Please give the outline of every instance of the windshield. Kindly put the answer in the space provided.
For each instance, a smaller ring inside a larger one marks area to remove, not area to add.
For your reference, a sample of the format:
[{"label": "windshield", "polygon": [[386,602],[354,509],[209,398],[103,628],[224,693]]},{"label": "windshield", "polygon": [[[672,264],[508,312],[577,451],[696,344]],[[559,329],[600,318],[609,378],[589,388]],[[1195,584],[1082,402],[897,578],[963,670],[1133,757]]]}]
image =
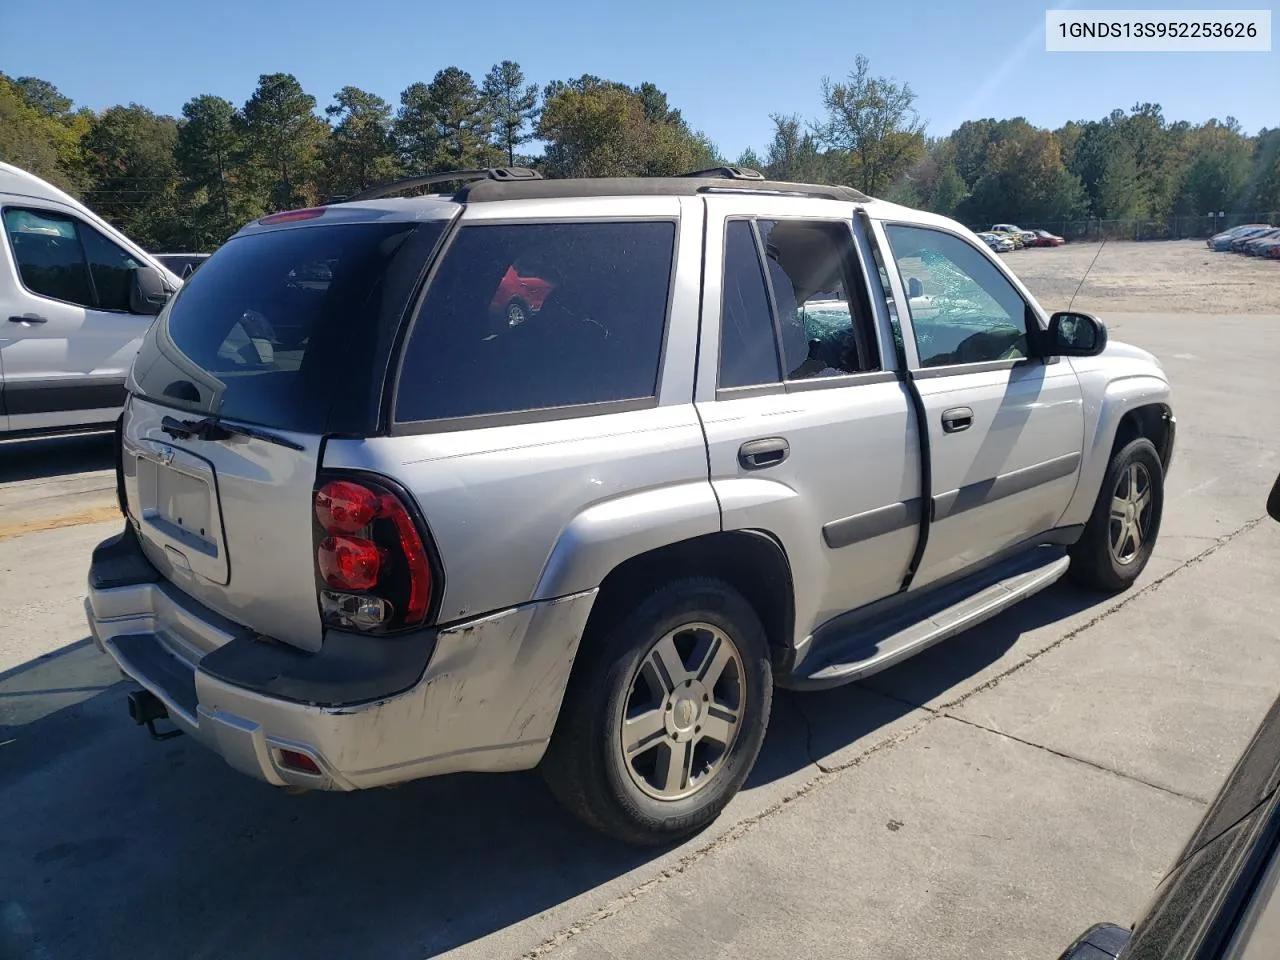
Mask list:
[{"label": "windshield", "polygon": [[135,391],[159,402],[204,413],[301,432],[323,432],[331,427],[330,408],[340,409],[344,423],[353,419],[360,429],[371,429],[376,418],[388,351],[415,280],[443,230],[443,223],[382,222],[303,227],[248,235],[232,239],[194,273],[147,336],[133,371]]}]

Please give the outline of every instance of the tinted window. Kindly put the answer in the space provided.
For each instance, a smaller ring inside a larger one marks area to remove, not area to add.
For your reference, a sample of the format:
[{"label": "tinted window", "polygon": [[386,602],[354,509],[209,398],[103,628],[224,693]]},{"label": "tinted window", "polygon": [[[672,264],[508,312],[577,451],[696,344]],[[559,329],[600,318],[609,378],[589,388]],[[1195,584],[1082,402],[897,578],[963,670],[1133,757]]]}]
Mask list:
[{"label": "tinted window", "polygon": [[3,212],[4,227],[13,251],[23,285],[32,293],[88,307],[94,306],[86,262],[75,219],[51,212],[9,208]]},{"label": "tinted window", "polygon": [[250,422],[307,432],[324,432],[332,407],[358,430],[363,420],[350,411],[371,411],[374,420],[385,377],[385,356],[417,275],[443,229],[443,224],[392,222],[303,227],[248,235],[230,240],[183,285],[161,323],[148,334],[133,371],[140,390],[156,400]]},{"label": "tinted window", "polygon": [[207,257],[207,255],[187,254],[163,254],[155,256],[164,266],[184,280],[198,269]]},{"label": "tinted window", "polygon": [[[418,421],[651,397],[655,394],[667,308],[676,226],[669,222],[474,225],[462,227],[450,245],[431,284],[405,350],[396,409],[397,421]],[[524,307],[516,314],[507,309],[517,299]]]},{"label": "tinted window", "polygon": [[727,227],[725,241],[718,386],[723,388],[775,383],[781,379],[775,332],[763,273],[751,223],[744,221],[731,221]]},{"label": "tinted window", "polygon": [[859,330],[866,330],[870,321],[860,306],[851,305],[849,266],[853,255],[852,236],[848,227],[827,221],[759,221],[758,225],[765,248],[767,270],[778,313],[786,380],[796,380],[843,375],[877,368],[877,364],[859,348]]},{"label": "tinted window", "polygon": [[131,271],[141,264],[117,245],[92,228],[82,224],[79,229],[87,256],[99,306],[103,309],[125,311],[130,310]]},{"label": "tinted window", "polygon": [[1027,306],[1016,289],[979,249],[955,235],[923,227],[888,226],[886,230],[908,297],[908,308],[922,367],[1023,358],[1028,356],[1026,316]]}]

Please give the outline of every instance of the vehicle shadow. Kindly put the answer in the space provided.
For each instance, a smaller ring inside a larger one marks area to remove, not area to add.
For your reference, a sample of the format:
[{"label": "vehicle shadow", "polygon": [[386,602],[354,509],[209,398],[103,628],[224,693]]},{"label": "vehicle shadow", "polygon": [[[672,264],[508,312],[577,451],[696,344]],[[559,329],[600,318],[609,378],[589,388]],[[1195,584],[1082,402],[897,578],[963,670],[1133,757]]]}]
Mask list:
[{"label": "vehicle shadow", "polygon": [[108,428],[105,432],[58,437],[47,437],[0,441],[0,483],[57,477],[71,474],[114,469],[113,435]]},{"label": "vehicle shadow", "polygon": [[[0,830],[0,946],[21,927],[50,958],[134,956],[419,958],[433,956],[486,937],[484,956],[516,956],[646,878],[627,875],[671,851],[630,849],[602,838],[560,811],[534,773],[503,776],[454,776],[356,794],[289,795],[244,778],[186,737],[154,744],[125,717],[122,684],[112,685],[100,654],[84,642],[0,675],[0,805],[7,829]],[[786,795],[778,781],[799,771],[806,780],[813,760],[876,743],[876,734],[911,710],[996,663],[1024,633],[1088,607],[1097,599],[1062,585],[876,678],[872,682],[814,694],[780,694],[764,752],[749,784],[717,828]],[[51,711],[38,709],[41,697],[81,698]],[[583,902],[552,918],[545,912],[580,897]]]}]

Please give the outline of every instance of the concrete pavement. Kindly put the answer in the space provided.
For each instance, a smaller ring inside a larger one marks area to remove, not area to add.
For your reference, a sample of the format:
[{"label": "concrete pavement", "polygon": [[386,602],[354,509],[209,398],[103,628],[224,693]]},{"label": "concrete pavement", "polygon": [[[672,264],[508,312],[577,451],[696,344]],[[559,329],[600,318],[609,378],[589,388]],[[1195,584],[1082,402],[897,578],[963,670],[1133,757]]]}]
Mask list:
[{"label": "concrete pavement", "polygon": [[[559,812],[534,776],[448,778],[355,796],[287,796],[242,778],[185,738],[155,745],[128,722],[114,673],[84,641],[80,609],[88,549],[116,525],[75,526],[0,540],[0,958],[173,957],[796,957],[1053,957],[1089,922],[1134,919],[1280,687],[1280,525],[1261,520],[1267,490],[1280,467],[1280,425],[1271,417],[1279,399],[1280,318],[1105,315],[1113,336],[1157,351],[1175,383],[1179,438],[1160,543],[1140,585],[1120,598],[1099,598],[1063,585],[864,684],[818,694],[779,697],[764,755],[750,785],[712,829],[673,851],[633,851],[606,843]],[[0,479],[22,473],[0,455]]]}]

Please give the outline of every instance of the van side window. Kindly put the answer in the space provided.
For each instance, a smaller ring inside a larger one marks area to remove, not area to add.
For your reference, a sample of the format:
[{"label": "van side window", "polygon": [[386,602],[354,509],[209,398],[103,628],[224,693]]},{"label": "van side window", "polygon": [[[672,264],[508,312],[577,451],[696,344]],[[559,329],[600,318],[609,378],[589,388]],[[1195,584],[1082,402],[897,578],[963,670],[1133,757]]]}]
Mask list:
[{"label": "van side window", "polygon": [[142,265],[113,242],[88,225],[80,224],[79,231],[83,241],[96,294],[99,308],[107,310],[130,311],[131,271]]},{"label": "van side window", "polygon": [[90,308],[129,312],[131,271],[141,265],[136,259],[92,227],[70,216],[49,211],[7,207],[3,215],[4,225],[24,286],[33,293]]},{"label": "van side window", "polygon": [[93,308],[94,300],[86,258],[74,218],[56,213],[17,208],[6,208],[3,213],[4,226],[23,285],[34,294]]}]

